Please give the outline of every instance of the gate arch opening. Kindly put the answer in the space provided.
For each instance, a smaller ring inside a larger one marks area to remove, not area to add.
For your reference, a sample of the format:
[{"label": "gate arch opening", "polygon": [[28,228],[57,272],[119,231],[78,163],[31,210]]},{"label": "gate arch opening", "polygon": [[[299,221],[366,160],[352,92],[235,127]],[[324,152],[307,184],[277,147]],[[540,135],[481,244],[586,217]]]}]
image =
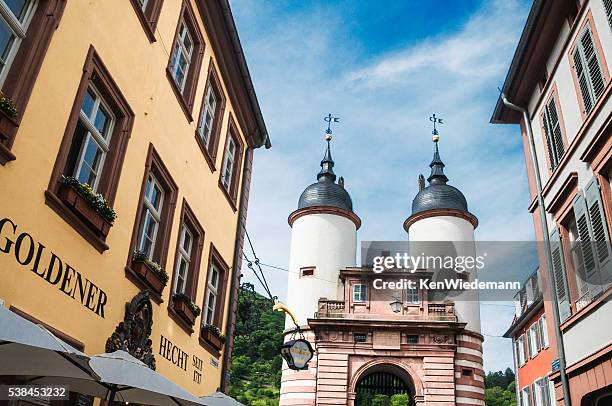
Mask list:
[{"label": "gate arch opening", "polygon": [[380,364],[370,367],[362,373],[355,387],[355,406],[371,406],[373,400],[376,395],[386,395],[389,399],[394,395],[398,395],[405,394],[407,398],[407,405],[414,405],[415,388],[414,383],[409,374],[401,368],[392,364]]}]

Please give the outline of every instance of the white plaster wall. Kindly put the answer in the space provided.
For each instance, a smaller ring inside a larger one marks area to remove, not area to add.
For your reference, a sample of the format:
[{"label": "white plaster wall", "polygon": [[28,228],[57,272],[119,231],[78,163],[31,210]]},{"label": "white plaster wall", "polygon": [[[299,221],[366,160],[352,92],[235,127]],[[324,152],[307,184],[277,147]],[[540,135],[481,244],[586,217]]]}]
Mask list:
[{"label": "white plaster wall", "polygon": [[[292,227],[292,235],[291,239],[288,284],[287,305],[295,314],[300,325],[305,325],[308,318],[312,318],[317,310],[317,303],[319,298],[337,299],[340,269],[351,266],[355,266],[356,248],[356,226],[350,219],[341,216],[330,214],[309,214],[295,220]],[[300,267],[316,266],[314,277],[299,278]],[[286,320],[286,328],[293,325],[290,320]]]},{"label": "white plaster wall", "polygon": [[[576,29],[570,41],[566,40],[570,32],[569,25],[564,23],[557,41],[547,63],[548,72],[552,77],[550,82],[556,85],[568,143],[570,145],[583,126],[583,120],[580,110],[577,91],[573,81],[572,69],[568,55],[569,48],[564,45],[571,46],[577,36],[582,32]],[[580,160],[580,156],[586,147],[601,127],[606,118],[612,115],[612,104],[609,100],[596,117],[593,123],[585,134],[580,144],[557,178],[556,184],[551,187],[544,202],[548,204],[571,172],[576,172],[578,176],[578,187],[581,189],[594,177],[590,166]],[[529,102],[529,112],[533,116],[532,126],[543,187],[547,184],[550,177],[548,166],[547,155],[543,132],[540,121],[540,115],[552,89],[550,85],[544,89],[545,97],[541,98],[542,91],[537,86]],[[612,74],[612,31],[608,23],[602,1],[590,0],[583,5],[586,9],[581,15],[580,21],[576,22],[578,29],[582,25],[589,10],[591,11],[599,39],[601,43],[607,68]],[[547,222],[551,230],[556,226],[552,215],[547,215]],[[553,70],[560,54],[561,59],[555,70]]]},{"label": "white plaster wall", "polygon": [[576,362],[600,349],[607,347],[612,343],[612,326],[610,323],[610,316],[612,313],[612,301],[605,301],[601,306],[564,333],[564,344],[566,356],[566,364],[569,366]]},{"label": "white plaster wall", "polygon": [[[409,229],[410,251],[412,255],[417,255],[426,250],[425,254],[431,256],[446,255],[449,249],[459,256],[475,256],[474,231],[473,225],[468,221],[462,218],[450,216],[437,216],[422,219],[412,224]],[[470,290],[454,298],[455,308],[459,321],[467,323],[466,329],[476,332],[481,332],[480,319],[479,297],[477,291]],[[452,243],[452,247],[445,244],[426,244],[431,241]],[[469,281],[478,277],[475,269],[470,276]],[[440,252],[432,252],[432,250],[440,250]]]}]

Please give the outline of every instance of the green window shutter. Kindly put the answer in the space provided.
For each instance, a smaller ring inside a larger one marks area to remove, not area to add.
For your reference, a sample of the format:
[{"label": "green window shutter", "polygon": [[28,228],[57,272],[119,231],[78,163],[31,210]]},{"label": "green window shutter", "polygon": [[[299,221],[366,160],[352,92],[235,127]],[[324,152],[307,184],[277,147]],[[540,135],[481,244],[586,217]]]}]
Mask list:
[{"label": "green window shutter", "polygon": [[556,290],[559,310],[560,320],[563,321],[569,317],[571,313],[565,268],[562,248],[558,229],[555,228],[550,237],[554,282]]},{"label": "green window shutter", "polygon": [[603,205],[597,179],[593,178],[585,188],[585,198],[590,220],[594,244],[595,257],[599,271],[602,289],[612,282],[612,252]]},{"label": "green window shutter", "polygon": [[593,235],[587,204],[582,191],[580,191],[573,200],[573,208],[578,232],[579,242],[579,254],[581,254],[583,261],[583,271],[578,273],[578,277],[583,279],[587,284],[589,294],[588,299],[590,300],[602,292],[602,284],[599,273]]}]

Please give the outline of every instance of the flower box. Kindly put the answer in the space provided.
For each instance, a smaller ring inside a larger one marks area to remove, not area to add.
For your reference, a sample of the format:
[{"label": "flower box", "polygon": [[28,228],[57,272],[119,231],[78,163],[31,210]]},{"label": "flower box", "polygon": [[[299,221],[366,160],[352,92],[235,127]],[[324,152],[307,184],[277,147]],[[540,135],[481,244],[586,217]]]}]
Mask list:
[{"label": "flower box", "polygon": [[109,221],[108,221],[80,194],[70,185],[62,184],[59,189],[58,195],[60,199],[74,212],[82,219],[88,223],[100,236],[105,237],[107,236],[112,225]]},{"label": "flower box", "polygon": [[158,273],[150,269],[144,261],[140,260],[133,260],[131,267],[135,274],[140,277],[140,279],[156,293],[160,295],[166,285]]},{"label": "flower box", "polygon": [[202,338],[218,350],[222,349],[224,345],[224,341],[219,337],[218,337],[210,331],[209,330],[207,331],[203,331]]},{"label": "flower box", "polygon": [[195,324],[195,320],[198,315],[194,308],[190,303],[190,299],[186,298],[183,296],[174,295],[176,296],[173,299],[173,307],[175,311],[178,315],[192,326]]},{"label": "flower box", "polygon": [[16,120],[5,113],[4,111],[0,110],[0,142],[6,141],[10,138],[11,134],[18,126],[18,124]]}]

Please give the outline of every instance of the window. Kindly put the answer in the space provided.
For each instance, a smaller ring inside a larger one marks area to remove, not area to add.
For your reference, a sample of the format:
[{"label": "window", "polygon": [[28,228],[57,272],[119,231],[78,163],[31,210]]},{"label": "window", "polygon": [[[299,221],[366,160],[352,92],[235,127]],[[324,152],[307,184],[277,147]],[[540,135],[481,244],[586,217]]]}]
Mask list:
[{"label": "window", "polygon": [[540,336],[539,340],[540,338],[541,347],[546,349],[549,345],[547,329],[546,322],[546,316],[544,315],[543,314],[539,320],[539,329],[538,329]]},{"label": "window", "polygon": [[462,368],[461,372],[462,376],[468,377],[472,377],[473,375],[473,369],[469,368]]},{"label": "window", "polygon": [[353,302],[365,302],[367,297],[366,295],[367,289],[367,285],[365,284],[356,284],[354,285],[353,286]]},{"label": "window", "polygon": [[202,325],[213,325],[221,329],[222,327],[224,304],[225,306],[225,294],[228,275],[229,277],[229,267],[223,259],[218,251],[211,245],[207,278],[207,282],[204,299]]},{"label": "window", "polygon": [[236,210],[236,203],[239,179],[239,169],[241,165],[243,145],[236,128],[231,115],[230,116],[229,125],[221,170],[219,184],[229,201],[233,209]]},{"label": "window", "polygon": [[182,20],[180,27],[178,36],[172,55],[170,66],[171,73],[174,80],[179,89],[183,92],[187,75],[190,67],[194,44],[190,33],[186,23]]},{"label": "window", "polygon": [[521,390],[520,395],[520,405],[523,406],[533,406],[531,394],[529,386],[527,386]]},{"label": "window", "polygon": [[208,77],[204,93],[198,126],[196,133],[196,139],[211,169],[215,171],[215,162],[220,134],[222,120],[225,107],[225,99],[219,78],[216,71],[212,57],[209,64]]},{"label": "window", "polygon": [[589,114],[602,94],[605,88],[605,79],[599,55],[595,44],[591,27],[593,21],[589,21],[581,33],[573,50],[571,55],[575,74],[582,101],[582,110],[585,116]]},{"label": "window", "polygon": [[366,342],[367,336],[366,334],[362,333],[355,333],[354,336],[354,342],[357,343],[362,343]]},{"label": "window", "polygon": [[150,42],[156,42],[155,34],[157,23],[162,6],[163,0],[130,0],[133,6],[143,28]]},{"label": "window", "polygon": [[207,284],[207,293],[205,305],[205,311],[204,324],[212,324],[214,323],[218,294],[219,272],[216,266],[213,264],[209,270]]},{"label": "window", "polygon": [[189,1],[184,0],[183,3],[167,69],[168,76],[170,80],[172,88],[178,99],[180,105],[190,122],[193,121],[191,114],[192,112],[196,87],[204,48],[204,43],[194,14]]},{"label": "window", "polygon": [[555,170],[564,154],[564,145],[560,118],[557,109],[555,94],[554,92],[547,104],[546,104],[542,113],[542,120],[548,153],[549,159],[549,164],[552,171]]},{"label": "window", "polygon": [[549,377],[544,377],[535,381],[533,388],[535,402],[533,403],[537,406],[554,406],[553,397],[554,399],[554,392],[551,392],[551,386],[549,383]]},{"label": "window", "polygon": [[37,2],[32,0],[0,0],[0,88],[3,85],[9,70],[17,52],[26,35],[30,23],[36,7]]},{"label": "window", "polygon": [[176,293],[185,293],[185,289],[187,284],[187,279],[191,260],[191,256],[193,237],[187,226],[184,224],[181,228],[176,267],[175,266],[176,279],[174,291]]},{"label": "window", "polygon": [[233,180],[234,167],[235,163],[236,153],[236,144],[233,137],[229,137],[227,143],[223,165],[222,174],[222,183],[225,188],[229,191],[231,187]]},{"label": "window", "polygon": [[525,335],[521,335],[515,342],[515,349],[519,366],[523,366],[524,365],[526,361],[525,344]]},{"label": "window", "polygon": [[539,339],[538,322],[532,324],[528,331],[529,341],[529,349],[530,357],[533,358],[537,355],[540,350],[541,346]]},{"label": "window", "polygon": [[172,285],[174,294],[184,294],[195,302],[196,297],[201,257],[204,241],[204,231],[190,207],[185,200],[183,200],[181,212],[181,218],[174,263],[173,281]]},{"label": "window", "polygon": [[418,335],[414,335],[410,334],[406,336],[406,342],[409,344],[417,344],[419,341],[419,337]]},{"label": "window", "polygon": [[89,184],[93,190],[97,191],[98,186],[105,162],[106,157],[110,149],[110,140],[113,127],[114,117],[103,98],[93,85],[90,85],[85,94],[80,109],[78,121],[75,129],[67,163],[63,175],[75,177],[79,182]]},{"label": "window", "polygon": [[411,304],[419,304],[420,302],[420,293],[419,288],[417,284],[415,284],[413,288],[408,287],[406,290],[406,303]]},{"label": "window", "polygon": [[105,241],[109,229],[89,216],[86,209],[81,205],[72,204],[66,197],[66,187],[63,182],[64,177],[73,177],[80,182],[88,185],[112,207],[114,200],[125,153],[134,118],[134,114],[93,47],[90,47],[74,102],[58,152],[45,198],[46,203],[97,249],[102,252],[108,248]]},{"label": "window", "polygon": [[161,213],[162,213],[164,192],[154,175],[150,173],[147,178],[143,203],[143,210],[142,221],[139,230],[139,236],[138,251],[144,253],[149,259],[153,259],[153,254],[155,247],[159,226],[162,220]]},{"label": "window", "polygon": [[566,226],[569,238],[569,246],[571,254],[572,263],[575,271],[574,276],[576,283],[577,292],[576,305],[576,309],[579,310],[587,304],[589,303],[589,297],[588,286],[586,282],[583,256],[575,218],[572,216],[568,221]]},{"label": "window", "polygon": [[4,165],[16,158],[11,149],[18,131],[21,119],[26,107],[53,33],[58,26],[66,3],[64,0],[0,0],[0,88],[5,96],[14,101],[17,111],[17,116],[12,118],[0,111],[0,164]]},{"label": "window", "polygon": [[303,267],[301,268],[300,269],[300,278],[305,277],[314,277],[315,267]]},{"label": "window", "polygon": [[[126,275],[130,280],[143,289],[149,289],[147,284],[141,280],[132,269],[132,260],[134,252],[142,252],[152,261],[165,268],[169,244],[170,233],[178,192],[178,188],[154,147],[150,143],[145,164],[144,173],[132,236],[126,268]],[[197,229],[194,225],[198,225],[195,220],[188,223],[194,239]],[[184,201],[181,217],[181,225],[185,224],[186,203]],[[161,296],[155,292],[151,292],[151,298],[157,302],[161,303]],[[173,280],[170,286],[174,287],[177,281]],[[171,265],[167,268],[173,268],[177,265]],[[193,265],[192,258],[189,265]],[[177,276],[175,271],[173,277]]]}]

